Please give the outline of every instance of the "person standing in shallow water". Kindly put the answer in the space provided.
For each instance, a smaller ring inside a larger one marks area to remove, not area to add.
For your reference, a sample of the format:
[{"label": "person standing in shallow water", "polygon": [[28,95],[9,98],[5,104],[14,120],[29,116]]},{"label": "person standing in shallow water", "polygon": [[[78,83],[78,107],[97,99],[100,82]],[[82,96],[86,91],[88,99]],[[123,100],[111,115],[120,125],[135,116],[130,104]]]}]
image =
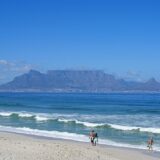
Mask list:
[{"label": "person standing in shallow water", "polygon": [[90,140],[92,145],[94,146],[94,142],[95,134],[94,130],[92,130],[89,135]]},{"label": "person standing in shallow water", "polygon": [[98,141],[98,134],[96,132],[94,135],[94,143],[95,147]]},{"label": "person standing in shallow water", "polygon": [[153,145],[154,141],[152,136],[148,141],[147,144],[148,144],[147,148],[148,146],[148,149],[153,151]]},{"label": "person standing in shallow water", "polygon": [[92,146],[96,146],[96,145],[98,141],[98,135],[93,129],[90,133],[89,137],[91,141]]}]

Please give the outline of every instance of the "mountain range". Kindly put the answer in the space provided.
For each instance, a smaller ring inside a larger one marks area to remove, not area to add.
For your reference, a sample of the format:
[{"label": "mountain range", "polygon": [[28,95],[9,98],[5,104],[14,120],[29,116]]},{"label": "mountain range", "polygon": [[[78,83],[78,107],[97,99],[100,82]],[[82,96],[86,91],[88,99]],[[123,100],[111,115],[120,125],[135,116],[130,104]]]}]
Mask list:
[{"label": "mountain range", "polygon": [[12,81],[7,83],[0,86],[0,91],[20,91],[27,92],[31,91],[40,92],[89,92],[93,93],[118,92],[159,92],[160,90],[160,83],[153,78],[145,82],[129,81],[127,81],[123,79],[117,79],[114,75],[108,74],[100,70],[50,70],[46,72],[48,73],[42,73],[38,71],[34,70],[30,70],[29,72],[19,76],[15,77]]}]

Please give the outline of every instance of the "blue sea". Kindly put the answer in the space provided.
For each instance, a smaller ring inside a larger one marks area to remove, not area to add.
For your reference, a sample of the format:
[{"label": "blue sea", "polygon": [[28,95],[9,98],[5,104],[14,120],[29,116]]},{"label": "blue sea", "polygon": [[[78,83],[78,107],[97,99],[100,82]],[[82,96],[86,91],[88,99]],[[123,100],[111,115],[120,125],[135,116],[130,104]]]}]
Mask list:
[{"label": "blue sea", "polygon": [[143,94],[118,93],[110,94],[112,93],[104,94],[67,94],[57,93],[59,94],[51,93],[0,93],[0,131],[4,131],[31,135],[42,136],[50,138],[56,138],[72,140],[85,142],[89,142],[88,134],[91,130],[95,130],[99,136],[99,144],[133,148],[142,149],[146,149],[147,144],[146,143],[147,139],[152,136],[155,142],[154,147],[155,150],[160,151],[160,94],[153,93]]}]

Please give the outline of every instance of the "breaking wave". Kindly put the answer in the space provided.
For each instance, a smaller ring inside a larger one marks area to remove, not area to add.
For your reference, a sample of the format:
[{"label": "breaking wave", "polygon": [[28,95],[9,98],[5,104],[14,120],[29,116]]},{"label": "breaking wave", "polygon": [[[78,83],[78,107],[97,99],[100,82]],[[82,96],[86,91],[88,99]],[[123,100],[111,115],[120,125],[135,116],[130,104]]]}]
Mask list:
[{"label": "breaking wave", "polygon": [[[27,135],[31,135],[43,137],[54,138],[61,139],[72,140],[82,142],[89,142],[89,139],[87,135],[78,134],[74,133],[65,132],[53,131],[43,130],[35,129],[24,127],[16,127],[4,126],[0,126],[0,131],[4,131],[14,133],[24,134]],[[124,143],[120,143],[109,140],[101,139],[99,139],[99,144],[115,146],[120,147],[132,148],[141,149],[146,149],[146,146],[144,145],[133,145]],[[160,151],[160,148],[156,146],[155,145],[155,150],[158,151]]]},{"label": "breaking wave", "polygon": [[[68,124],[73,123],[79,125],[83,125],[83,126],[91,128],[96,127],[110,128],[123,131],[131,131],[146,132],[158,134],[160,134],[160,128],[145,127],[133,126],[129,126],[121,125],[106,123],[98,123],[82,121],[75,118],[76,116],[73,117],[73,115],[67,115],[57,114],[39,113],[21,112],[0,112],[0,116],[5,117],[11,117],[15,116],[19,118],[33,119],[34,120],[38,122],[45,121],[56,121],[62,123],[66,123]],[[64,117],[66,118],[63,118]]]}]

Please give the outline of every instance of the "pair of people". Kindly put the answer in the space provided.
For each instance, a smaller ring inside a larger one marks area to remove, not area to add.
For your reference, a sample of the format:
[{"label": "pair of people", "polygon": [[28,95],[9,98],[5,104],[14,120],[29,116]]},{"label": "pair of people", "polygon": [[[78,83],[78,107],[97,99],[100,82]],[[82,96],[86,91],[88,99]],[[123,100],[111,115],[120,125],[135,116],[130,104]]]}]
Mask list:
[{"label": "pair of people", "polygon": [[[90,141],[91,139],[91,143],[93,146],[97,146],[96,145],[98,141],[98,134],[93,130],[92,130],[89,135]],[[147,146],[149,150],[153,150],[153,147],[154,141],[152,136],[147,142]]]},{"label": "pair of people", "polygon": [[93,146],[97,146],[96,145],[98,141],[98,134],[96,132],[95,133],[93,129],[90,133],[89,137],[91,141],[91,143]]},{"label": "pair of people", "polygon": [[152,148],[154,141],[152,136],[147,142],[148,145],[147,146],[149,150],[153,150],[153,146]]}]

